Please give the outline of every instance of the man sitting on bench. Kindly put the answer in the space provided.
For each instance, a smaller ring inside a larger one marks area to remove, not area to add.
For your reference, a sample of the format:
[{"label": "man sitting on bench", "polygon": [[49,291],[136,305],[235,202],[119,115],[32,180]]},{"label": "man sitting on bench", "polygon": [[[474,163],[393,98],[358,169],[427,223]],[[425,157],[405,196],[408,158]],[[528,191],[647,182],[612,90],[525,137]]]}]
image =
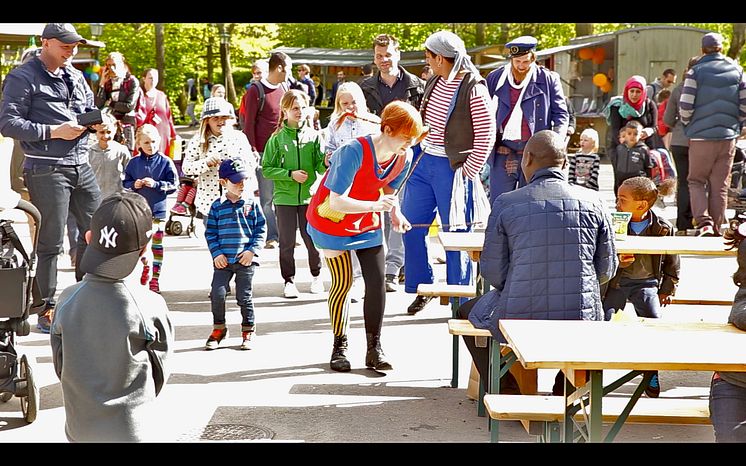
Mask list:
[{"label": "man sitting on bench", "polygon": [[[493,288],[484,295],[466,302],[459,309],[459,317],[470,320],[475,327],[489,330],[503,344],[505,340],[498,330],[498,319],[603,320],[600,287],[614,276],[618,263],[610,216],[597,192],[569,184],[564,173],[566,154],[563,136],[549,130],[543,130],[532,136],[525,147],[521,167],[529,183],[523,187],[495,198],[485,233],[485,241],[480,263],[483,277]],[[474,337],[464,337],[487,393],[489,349],[476,347]],[[552,393],[560,395],[564,393],[564,376],[559,372]],[[513,382],[508,372],[501,380],[501,390]]]}]

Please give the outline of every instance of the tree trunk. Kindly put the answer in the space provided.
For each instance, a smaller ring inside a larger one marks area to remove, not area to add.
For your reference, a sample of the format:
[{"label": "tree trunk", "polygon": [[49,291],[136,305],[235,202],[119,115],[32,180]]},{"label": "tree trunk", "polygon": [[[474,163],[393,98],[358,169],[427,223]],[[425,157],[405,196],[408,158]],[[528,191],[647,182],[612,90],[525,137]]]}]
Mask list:
[{"label": "tree trunk", "polygon": [[227,28],[225,23],[217,23],[220,40],[220,53],[222,72],[224,79],[224,84],[226,88],[226,98],[231,104],[235,106],[236,100],[236,93],[232,75],[232,70],[230,56],[230,38],[234,25],[232,24]]},{"label": "tree trunk", "polygon": [[214,68],[213,63],[213,42],[214,38],[212,36],[208,36],[208,42],[206,52],[207,76],[208,81],[212,83],[213,81]]},{"label": "tree trunk", "polygon": [[731,43],[728,51],[727,56],[733,59],[737,62],[739,61],[739,57],[746,41],[746,23],[733,23],[733,31]]},{"label": "tree trunk", "polygon": [[510,28],[510,23],[501,23],[500,26],[500,31],[498,43],[499,44],[503,45],[508,42],[509,39],[508,36]]},{"label": "tree trunk", "polygon": [[591,35],[593,34],[593,29],[594,23],[575,23],[575,29],[576,37]]},{"label": "tree trunk", "polygon": [[165,91],[165,55],[164,32],[164,23],[155,23],[155,41],[156,57],[155,55],[156,68],[158,72],[159,80],[156,88],[162,91]]},{"label": "tree trunk", "polygon": [[476,46],[480,46],[485,45],[485,28],[486,24],[484,23],[476,23],[475,44]]}]

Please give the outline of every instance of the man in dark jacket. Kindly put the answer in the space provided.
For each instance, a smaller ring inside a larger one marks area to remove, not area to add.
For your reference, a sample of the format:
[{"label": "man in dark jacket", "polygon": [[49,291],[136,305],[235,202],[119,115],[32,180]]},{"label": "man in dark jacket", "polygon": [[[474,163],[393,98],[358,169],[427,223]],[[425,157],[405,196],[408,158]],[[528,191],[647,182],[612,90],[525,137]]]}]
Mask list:
[{"label": "man in dark jacket", "polygon": [[679,102],[680,119],[689,142],[689,173],[688,177],[691,205],[695,225],[703,236],[719,236],[721,226],[725,221],[728,181],[735,153],[735,141],[738,136],[746,136],[746,78],[740,66],[722,53],[723,37],[716,33],[707,33],[702,40],[702,58],[687,71]]},{"label": "man in dark jacket", "polygon": [[24,176],[32,202],[41,213],[43,220],[39,229],[37,279],[43,298],[47,301],[46,308],[39,317],[37,325],[43,333],[49,333],[57,282],[57,256],[62,249],[64,232],[68,211],[74,215],[79,231],[76,264],[76,280],[83,278],[79,265],[86,246],[82,233],[88,230],[92,215],[100,203],[100,191],[88,161],[88,128],[77,123],[77,116],[94,109],[94,96],[81,72],[72,66],[72,59],[76,55],[78,44],[87,42],[69,23],[49,23],[42,32],[42,53],[10,72],[6,79],[0,115],[0,133],[4,136],[19,140],[25,153]]},{"label": "man in dark jacket", "polygon": [[[368,110],[379,116],[386,105],[395,100],[400,100],[408,103],[419,109],[424,89],[424,82],[418,77],[408,72],[399,65],[400,57],[399,41],[393,36],[388,34],[379,34],[374,41],[374,62],[379,71],[363,79],[360,84],[366,99]],[[385,263],[386,290],[390,292],[398,290],[396,282],[404,263],[404,248],[401,233],[394,232],[391,226],[390,214],[386,212],[384,216],[384,229],[388,251],[386,256]]]},{"label": "man in dark jacket", "polygon": [[360,85],[365,96],[368,110],[376,115],[380,115],[384,107],[393,100],[401,100],[411,104],[416,108],[419,108],[424,89],[424,82],[418,77],[410,73],[399,65],[401,55],[398,41],[394,36],[387,34],[379,34],[374,41],[374,62],[378,68],[377,72],[361,81]]},{"label": "man in dark jacket", "polygon": [[[475,327],[489,329],[500,342],[506,341],[498,329],[498,319],[599,320],[603,320],[600,286],[614,277],[618,262],[610,216],[597,192],[567,183],[564,171],[566,160],[564,135],[545,129],[532,136],[525,146],[521,166],[528,185],[501,195],[494,201],[485,234],[485,241],[480,263],[482,275],[492,287],[491,291],[462,305],[459,310],[460,317],[471,321]],[[482,380],[487,389],[489,349],[475,347],[474,338],[464,336],[464,342],[471,353]]]}]

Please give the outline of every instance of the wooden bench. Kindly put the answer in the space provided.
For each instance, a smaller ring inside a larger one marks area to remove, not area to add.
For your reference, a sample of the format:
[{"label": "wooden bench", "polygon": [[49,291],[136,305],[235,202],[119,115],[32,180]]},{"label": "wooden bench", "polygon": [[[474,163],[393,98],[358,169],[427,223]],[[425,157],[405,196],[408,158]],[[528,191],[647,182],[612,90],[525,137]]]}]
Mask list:
[{"label": "wooden bench", "polygon": [[[418,285],[417,292],[417,296],[438,297],[442,306],[451,303],[452,316],[457,318],[457,311],[459,306],[460,298],[474,298],[477,294],[476,287],[471,285],[451,285],[444,283],[423,284]],[[458,384],[458,336],[454,335],[452,346],[452,371],[451,388],[457,388]],[[483,413],[483,406],[481,410]]]},{"label": "wooden bench", "polygon": [[[528,395],[509,395],[487,394],[483,399],[491,420],[520,420],[529,434],[546,438],[553,427],[557,431],[564,418],[564,398],[560,396]],[[667,424],[710,425],[709,399],[639,398],[625,422],[643,424]],[[627,397],[610,397],[603,398],[602,417],[604,422],[615,422],[629,401]],[[578,412],[573,416],[576,421],[583,421],[583,412]]]}]

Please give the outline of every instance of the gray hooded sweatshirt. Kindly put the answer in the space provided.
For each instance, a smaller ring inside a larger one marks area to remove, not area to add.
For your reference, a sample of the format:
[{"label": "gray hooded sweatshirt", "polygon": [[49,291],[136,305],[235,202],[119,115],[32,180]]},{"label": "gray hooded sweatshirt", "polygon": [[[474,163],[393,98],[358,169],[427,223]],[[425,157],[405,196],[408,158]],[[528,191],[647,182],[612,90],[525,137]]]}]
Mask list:
[{"label": "gray hooded sweatshirt", "polygon": [[165,362],[173,350],[173,328],[167,314],[168,308],[163,298],[145,287],[88,273],[82,281],[65,289],[60,296],[54,315],[50,336],[54,367],[61,382],[66,416],[65,431],[69,440],[76,442],[133,442],[148,440],[145,433],[154,430],[149,408],[168,377]]}]

